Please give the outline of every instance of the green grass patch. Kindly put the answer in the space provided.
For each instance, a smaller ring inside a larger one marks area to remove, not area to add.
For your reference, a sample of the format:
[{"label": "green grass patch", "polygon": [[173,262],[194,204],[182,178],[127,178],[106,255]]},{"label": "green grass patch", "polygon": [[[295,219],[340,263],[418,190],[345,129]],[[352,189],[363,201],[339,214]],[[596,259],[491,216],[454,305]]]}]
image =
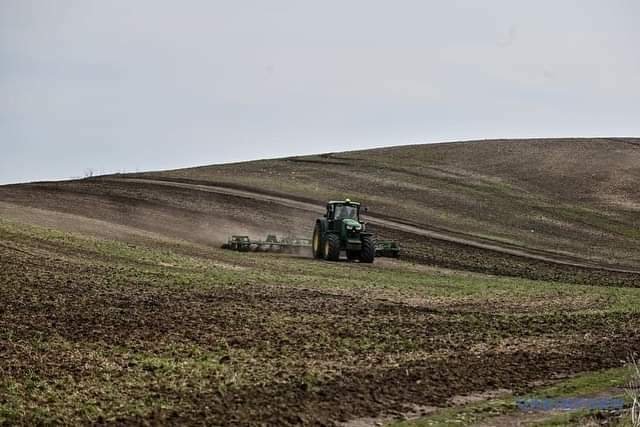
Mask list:
[{"label": "green grass patch", "polygon": [[622,368],[617,368],[601,371],[582,374],[576,376],[572,378],[541,389],[535,392],[535,397],[549,397],[580,396],[594,394],[617,387],[622,387],[628,383],[631,373],[627,366]]},{"label": "green grass patch", "polygon": [[[58,258],[78,264],[86,264],[110,270],[103,280],[116,284],[135,282],[141,285],[207,288],[211,286],[278,285],[369,292],[378,295],[404,299],[412,297],[442,301],[501,303],[510,302],[524,305],[546,299],[560,304],[564,301],[583,301],[587,311],[612,312],[637,312],[640,308],[640,288],[623,288],[577,285],[555,282],[534,281],[511,277],[503,277],[438,269],[414,268],[409,264],[401,263],[383,267],[344,263],[333,263],[269,254],[248,254],[209,248],[203,248],[210,257],[184,255],[163,246],[154,248],[117,241],[98,239],[41,227],[19,224],[0,219],[0,239],[10,242],[19,249]],[[556,307],[542,307],[554,312]],[[573,311],[579,310],[579,303]]]}]

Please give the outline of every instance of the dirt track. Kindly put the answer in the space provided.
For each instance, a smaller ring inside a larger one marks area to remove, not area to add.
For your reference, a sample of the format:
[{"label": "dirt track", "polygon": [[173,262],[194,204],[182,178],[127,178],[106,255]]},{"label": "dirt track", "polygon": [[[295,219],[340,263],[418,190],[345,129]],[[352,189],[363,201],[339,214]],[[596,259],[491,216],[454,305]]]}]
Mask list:
[{"label": "dirt track", "polygon": [[[481,242],[444,233],[379,217],[374,214],[367,214],[367,219],[370,223],[391,229],[429,238],[497,252],[514,256],[568,266],[621,273],[640,274],[638,270],[623,269],[581,261],[564,258],[551,252],[542,255],[539,250],[528,250],[524,248],[516,248],[503,245]],[[134,181],[147,183],[229,195],[279,204],[313,212],[320,213],[324,211],[322,207],[312,203],[291,198],[242,189],[227,187],[219,185],[209,185],[163,180],[136,178],[120,178],[111,180],[122,182]]]}]

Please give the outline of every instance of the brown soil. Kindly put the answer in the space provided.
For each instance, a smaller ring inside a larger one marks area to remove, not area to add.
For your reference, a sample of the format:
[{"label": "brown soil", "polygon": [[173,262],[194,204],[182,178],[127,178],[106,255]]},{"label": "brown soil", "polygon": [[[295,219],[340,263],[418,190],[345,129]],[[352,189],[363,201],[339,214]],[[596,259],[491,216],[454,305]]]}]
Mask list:
[{"label": "brown soil", "polygon": [[[221,339],[231,351],[251,354],[255,364],[281,370],[278,382],[253,381],[222,392],[217,387],[193,387],[174,392],[161,381],[142,390],[129,390],[136,397],[159,395],[174,409],[118,419],[117,423],[208,424],[308,424],[317,425],[407,410],[408,403],[432,406],[446,406],[453,396],[497,389],[527,390],[527,384],[556,376],[620,365],[621,356],[640,349],[640,336],[628,332],[640,328],[637,315],[558,312],[543,314],[491,313],[491,308],[471,312],[453,307],[431,308],[366,297],[357,292],[340,294],[314,289],[252,285],[197,288],[166,285],[150,286],[116,278],[122,268],[115,259],[105,263],[79,263],[92,255],[39,242],[30,243],[29,256],[11,249],[11,242],[0,248],[3,268],[0,272],[4,303],[0,309],[0,354],[3,378],[45,378],[50,382],[72,379],[77,382],[101,373],[102,366],[72,349],[45,353],[28,343],[60,340],[109,353],[117,349],[167,355],[178,359],[195,346],[201,351],[219,351]],[[556,336],[563,344],[552,349],[543,344],[537,349],[501,349],[500,342],[511,337],[545,341]],[[325,362],[338,366],[339,374],[309,381],[304,379],[309,365]],[[383,361],[391,354],[418,350],[427,349],[430,358],[401,362],[392,367]],[[120,353],[109,355],[109,366],[124,379],[135,365]],[[353,339],[380,343],[377,351],[352,349],[346,352],[340,344]],[[289,319],[274,325],[266,319]]]}]

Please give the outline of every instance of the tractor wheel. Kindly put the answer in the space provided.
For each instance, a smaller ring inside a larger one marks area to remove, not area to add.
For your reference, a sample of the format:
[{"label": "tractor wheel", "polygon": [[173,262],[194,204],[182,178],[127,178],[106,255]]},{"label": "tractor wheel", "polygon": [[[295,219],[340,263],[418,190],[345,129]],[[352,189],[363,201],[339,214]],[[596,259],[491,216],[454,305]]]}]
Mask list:
[{"label": "tractor wheel", "polygon": [[362,244],[359,259],[360,257],[360,262],[367,263],[373,263],[375,256],[375,246],[373,240],[371,236],[362,236],[361,240]]},{"label": "tractor wheel", "polygon": [[324,247],[324,259],[331,261],[338,261],[340,253],[340,244],[338,236],[329,233],[326,237]]},{"label": "tractor wheel", "polygon": [[313,234],[312,245],[313,258],[319,259],[323,258],[323,245],[321,227],[320,223],[316,223]]}]

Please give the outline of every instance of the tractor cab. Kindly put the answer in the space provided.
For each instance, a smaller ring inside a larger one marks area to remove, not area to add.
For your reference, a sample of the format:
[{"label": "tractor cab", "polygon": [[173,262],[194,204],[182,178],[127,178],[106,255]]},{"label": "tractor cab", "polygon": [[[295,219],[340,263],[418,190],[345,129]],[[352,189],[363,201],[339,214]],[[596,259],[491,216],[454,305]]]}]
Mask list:
[{"label": "tractor cab", "polygon": [[332,201],[328,202],[327,207],[327,211],[325,217],[330,220],[339,220],[350,219],[355,221],[360,222],[360,203],[356,202],[352,202],[348,199],[342,201]]}]

